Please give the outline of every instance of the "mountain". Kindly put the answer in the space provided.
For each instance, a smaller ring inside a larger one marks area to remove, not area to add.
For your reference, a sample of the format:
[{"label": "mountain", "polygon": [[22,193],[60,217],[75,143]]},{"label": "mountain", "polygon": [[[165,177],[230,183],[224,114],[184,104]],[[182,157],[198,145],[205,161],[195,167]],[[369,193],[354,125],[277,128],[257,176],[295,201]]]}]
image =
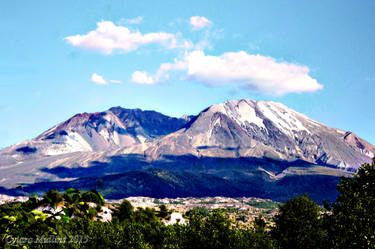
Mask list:
[{"label": "mountain", "polygon": [[[290,161],[302,160],[311,163],[329,165],[343,169],[354,171],[362,164],[370,161],[375,154],[375,147],[353,133],[329,127],[313,120],[279,103],[260,101],[244,100],[233,100],[220,104],[212,106],[204,110],[181,129],[158,140],[148,144],[145,153],[155,160],[165,155],[179,156],[184,155],[193,155],[199,157],[226,157],[235,158],[244,157],[267,158]],[[133,146],[123,151],[139,152]]]},{"label": "mountain", "polygon": [[[329,127],[313,120],[279,103],[241,99],[210,106],[195,116],[186,116],[179,118],[172,118],[157,112],[115,107],[104,112],[78,114],[48,130],[36,138],[8,147],[0,152],[0,193],[26,194],[53,188],[63,189],[72,186],[82,188],[98,188],[108,197],[122,197],[134,195],[146,195],[162,197],[217,195],[236,196],[252,196],[280,200],[308,192],[315,200],[332,199],[336,193],[335,187],[341,176],[350,176],[363,162],[370,162],[375,153],[375,147],[353,133]],[[24,186],[23,191],[16,189],[17,184]]]},{"label": "mountain", "polygon": [[2,151],[2,155],[8,154],[16,157],[19,156],[35,154],[39,156],[45,155],[49,156],[58,155],[75,152],[87,152],[91,151],[96,152],[112,150],[118,148],[131,146],[137,144],[142,144],[173,132],[184,126],[190,117],[179,118],[172,118],[154,111],[143,111],[139,109],[127,109],[119,107],[114,107],[104,112],[78,114],[46,131],[33,140],[29,140],[7,148]]}]

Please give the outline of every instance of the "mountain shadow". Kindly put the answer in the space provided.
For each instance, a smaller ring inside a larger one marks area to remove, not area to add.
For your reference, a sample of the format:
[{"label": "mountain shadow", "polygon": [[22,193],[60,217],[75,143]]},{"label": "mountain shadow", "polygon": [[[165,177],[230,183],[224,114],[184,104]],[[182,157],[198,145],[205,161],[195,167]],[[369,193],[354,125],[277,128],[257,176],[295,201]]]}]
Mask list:
[{"label": "mountain shadow", "polygon": [[[142,155],[135,154],[110,157],[107,162],[100,162],[94,161],[87,167],[66,167],[62,165],[51,169],[43,168],[39,171],[52,175],[51,179],[43,178],[32,184],[22,184],[23,189],[11,189],[1,188],[0,193],[16,195],[24,194],[39,193],[52,189],[64,190],[71,187],[84,190],[96,189],[102,193],[105,198],[118,199],[133,196],[146,196],[160,198],[219,196],[236,197],[241,197],[245,196],[252,197],[268,198],[278,201],[286,200],[294,196],[308,193],[310,197],[320,203],[325,199],[334,200],[337,194],[336,186],[340,179],[339,175],[335,175],[312,173],[304,175],[284,174],[286,169],[297,167],[307,171],[317,166],[307,162],[301,161],[290,162],[270,159],[248,158],[225,158],[182,156],[166,156],[160,160],[150,161]],[[329,169],[329,164],[324,166]],[[58,181],[54,180],[58,176]]]}]

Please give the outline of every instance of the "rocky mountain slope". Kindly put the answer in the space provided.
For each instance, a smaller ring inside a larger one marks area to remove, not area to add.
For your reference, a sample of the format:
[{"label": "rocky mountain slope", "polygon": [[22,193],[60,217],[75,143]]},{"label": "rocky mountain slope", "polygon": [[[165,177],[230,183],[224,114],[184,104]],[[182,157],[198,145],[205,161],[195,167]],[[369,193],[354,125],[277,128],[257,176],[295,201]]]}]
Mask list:
[{"label": "rocky mountain slope", "polygon": [[33,140],[29,140],[4,149],[0,154],[3,158],[7,155],[16,158],[22,158],[25,156],[49,156],[58,155],[75,152],[100,152],[112,150],[118,148],[128,147],[133,145],[146,143],[162,136],[176,131],[189,121],[190,117],[180,118],[172,118],[154,111],[143,111],[139,109],[127,109],[119,107],[114,107],[106,111],[94,113],[86,113],[78,114],[46,131]]},{"label": "rocky mountain slope", "polygon": [[[375,147],[353,133],[328,127],[305,116],[279,103],[247,100],[243,99],[228,101],[224,103],[212,106],[203,111],[181,129],[158,140],[148,144],[145,153],[154,160],[167,155],[179,156],[184,155],[193,155],[197,157],[222,157],[237,158],[244,157],[267,158],[278,160],[292,161],[301,160],[316,164],[322,164],[353,171],[365,162],[369,162],[375,154]],[[136,146],[124,149],[122,153],[141,152]]]},{"label": "rocky mountain slope", "polygon": [[[325,126],[279,103],[244,99],[230,101],[208,107],[196,116],[187,116],[179,119],[169,117],[153,111],[133,110],[115,107],[104,112],[88,114],[79,114],[45,132],[36,138],[7,148],[0,152],[0,193],[28,193],[51,188],[63,188],[71,186],[86,188],[96,187],[101,189],[107,197],[115,196],[117,198],[140,194],[161,197],[221,195],[234,196],[256,196],[280,200],[298,193],[310,192],[316,200],[335,195],[335,186],[340,176],[348,176],[362,164],[370,161],[375,154],[375,147],[353,133]],[[25,186],[23,191],[14,189],[18,185]]]}]

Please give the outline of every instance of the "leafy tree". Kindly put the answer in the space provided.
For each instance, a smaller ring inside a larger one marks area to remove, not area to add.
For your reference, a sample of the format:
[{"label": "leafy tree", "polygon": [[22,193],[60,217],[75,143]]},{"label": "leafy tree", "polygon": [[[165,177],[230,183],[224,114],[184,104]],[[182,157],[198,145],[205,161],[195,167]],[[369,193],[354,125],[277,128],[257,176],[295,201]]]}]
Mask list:
[{"label": "leafy tree", "polygon": [[328,216],[331,226],[332,244],[331,246],[335,248],[375,248],[375,157],[371,164],[366,163],[361,166],[353,178],[343,178],[337,187],[339,194],[336,201],[332,206],[332,216]]},{"label": "leafy tree", "polygon": [[274,244],[276,244],[274,240],[272,238],[269,233],[265,232],[260,232],[260,230],[258,230],[254,231],[250,229],[246,229],[236,230],[234,228],[234,235],[231,239],[230,245],[229,248],[234,249],[232,248],[239,249],[247,248],[258,249],[266,249],[279,248]]},{"label": "leafy tree", "polygon": [[279,206],[279,214],[275,216],[274,220],[275,222],[275,226],[273,230],[273,236],[278,242],[281,248],[294,248],[298,249],[300,248],[309,249],[324,248],[327,244],[327,233],[323,226],[323,219],[320,218],[322,209],[313,201],[309,199],[307,195],[295,197],[285,202]]},{"label": "leafy tree", "polygon": [[126,222],[122,223],[117,223],[96,221],[80,219],[75,219],[63,227],[64,231],[69,232],[71,237],[78,237],[78,241],[74,243],[66,244],[67,248],[75,247],[73,248],[100,248],[105,249],[110,248],[151,249],[151,246],[146,242],[142,233],[138,225],[133,223]]},{"label": "leafy tree", "polygon": [[195,216],[198,212],[202,217],[206,217],[210,215],[208,214],[210,214],[208,209],[203,207],[198,207],[193,209],[192,209],[188,211],[187,211],[185,215],[188,217],[189,217],[194,214]]},{"label": "leafy tree", "polygon": [[150,224],[159,220],[157,219],[156,215],[155,210],[148,207],[144,208],[138,208],[137,212],[134,213],[134,220],[139,223],[146,224]]},{"label": "leafy tree", "polygon": [[243,228],[239,228],[233,227],[233,221],[221,210],[214,210],[206,216],[201,213],[199,209],[192,209],[186,217],[189,221],[189,224],[185,227],[183,227],[183,231],[173,236],[180,236],[180,241],[182,242],[179,248],[216,249],[232,249],[255,248],[260,249],[275,248],[274,242],[268,233],[263,228],[253,228],[249,227]]},{"label": "leafy tree", "polygon": [[112,215],[114,216],[112,217],[117,217],[120,222],[121,222],[127,219],[131,219],[134,215],[134,208],[128,200],[123,200],[119,206],[115,209]]},{"label": "leafy tree", "polygon": [[134,217],[132,221],[137,224],[138,224],[141,231],[144,236],[146,242],[150,243],[154,248],[162,248],[163,240],[165,239],[160,235],[162,234],[165,227],[165,225],[157,218],[155,210],[147,207],[145,209],[141,208],[137,208],[139,209],[134,213]]},{"label": "leafy tree", "polygon": [[166,205],[163,204],[159,206],[159,210],[158,217],[164,218],[168,216],[169,212],[168,214],[168,210],[166,206]]},{"label": "leafy tree", "polygon": [[265,232],[266,224],[267,224],[266,222],[260,214],[259,216],[255,218],[254,223],[253,221],[254,225],[255,231],[263,233]]},{"label": "leafy tree", "polygon": [[97,204],[99,206],[103,206],[104,204],[104,199],[102,195],[98,192],[95,190],[91,190],[82,194],[82,200],[86,202],[91,202]]},{"label": "leafy tree", "polygon": [[63,198],[66,203],[72,204],[78,201],[80,201],[81,197],[81,192],[82,191],[78,190],[72,188],[70,188],[66,190],[64,194],[63,192]]},{"label": "leafy tree", "polygon": [[[98,210],[89,207],[88,202],[101,202],[100,194],[95,191],[89,191],[82,194],[80,190],[69,189],[62,193],[51,191],[47,192],[41,201],[35,195],[25,203],[17,202],[0,205],[0,248],[106,248],[157,249],[161,248],[176,249],[200,248],[205,249],[226,248],[230,249],[255,248],[273,248],[273,241],[265,230],[264,221],[260,219],[256,221],[256,228],[249,227],[235,228],[233,222],[223,210],[217,210],[211,211],[200,209],[190,211],[186,217],[189,221],[187,225],[176,224],[172,225],[165,225],[157,215],[161,213],[149,208],[135,210],[131,204],[125,200],[115,209],[113,215],[114,219],[110,222],[104,222],[95,219]],[[11,246],[6,240],[13,237],[35,238],[39,236],[65,238],[66,242],[57,244],[51,243],[42,244],[26,242],[21,242]],[[41,211],[36,208],[47,203],[51,204],[58,203],[62,210],[57,212]]]},{"label": "leafy tree", "polygon": [[51,190],[50,190],[43,195],[44,202],[48,203],[49,204],[53,207],[55,207],[60,203],[63,201],[63,197],[61,196],[60,192],[59,192],[55,189]]}]

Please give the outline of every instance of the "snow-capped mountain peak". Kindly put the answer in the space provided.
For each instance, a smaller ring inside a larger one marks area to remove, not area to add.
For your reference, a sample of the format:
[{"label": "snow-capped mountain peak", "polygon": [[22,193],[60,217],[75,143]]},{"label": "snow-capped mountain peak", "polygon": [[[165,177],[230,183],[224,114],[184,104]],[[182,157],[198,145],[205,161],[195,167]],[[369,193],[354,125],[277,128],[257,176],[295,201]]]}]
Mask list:
[{"label": "snow-capped mountain peak", "polygon": [[[326,126],[313,120],[308,117],[293,110],[280,103],[263,101],[255,101],[247,99],[232,100],[219,104],[213,105],[203,111],[180,131],[161,139],[149,146],[146,152],[154,159],[163,155],[190,154],[199,156],[228,157],[254,157],[258,158],[269,157],[274,159],[290,161],[301,160],[313,163],[334,165],[341,168],[350,169],[356,168],[364,162],[368,162],[375,153],[375,147],[358,137],[352,138],[344,131]],[[176,144],[181,145],[176,148]]]}]

